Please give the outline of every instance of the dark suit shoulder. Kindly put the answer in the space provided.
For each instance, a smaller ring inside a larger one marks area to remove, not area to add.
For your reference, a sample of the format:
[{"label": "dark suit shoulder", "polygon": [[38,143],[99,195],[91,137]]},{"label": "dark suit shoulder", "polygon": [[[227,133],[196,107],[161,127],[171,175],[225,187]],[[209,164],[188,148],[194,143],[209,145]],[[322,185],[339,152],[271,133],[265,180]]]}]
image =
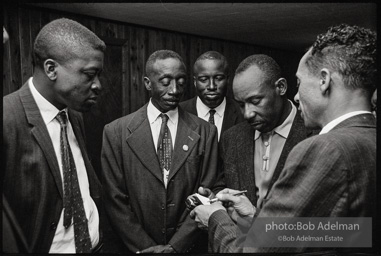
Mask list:
[{"label": "dark suit shoulder", "polygon": [[212,130],[217,129],[215,126],[204,120],[200,118],[196,115],[186,111],[185,112],[181,106],[179,106],[179,115],[183,115],[181,116],[186,120],[190,120],[191,123],[193,123],[198,126],[205,129]]},{"label": "dark suit shoulder", "polygon": [[251,126],[245,121],[243,122],[241,122],[233,126],[227,130],[225,131],[224,136],[223,134],[224,139],[228,139],[237,137],[237,135],[239,136],[248,131],[252,132],[253,130]]},{"label": "dark suit shoulder", "polygon": [[179,103],[179,106],[184,110],[192,114],[197,115],[196,103],[197,97],[197,96],[195,97],[190,99]]}]

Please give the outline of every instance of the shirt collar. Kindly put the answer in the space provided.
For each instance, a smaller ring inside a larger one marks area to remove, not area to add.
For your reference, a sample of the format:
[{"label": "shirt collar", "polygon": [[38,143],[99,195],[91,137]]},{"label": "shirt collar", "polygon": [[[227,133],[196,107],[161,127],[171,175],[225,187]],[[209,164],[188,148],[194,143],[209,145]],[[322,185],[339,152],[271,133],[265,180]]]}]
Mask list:
[{"label": "shirt collar", "polygon": [[[28,84],[31,91],[33,97],[36,102],[37,106],[38,107],[45,124],[46,125],[55,119],[55,118],[60,111],[52,104],[41,95],[35,87],[33,83],[33,77],[32,77],[28,80]],[[67,108],[64,109],[64,111],[67,112]]]},{"label": "shirt collar", "polygon": [[[284,138],[287,139],[288,136],[292,126],[292,124],[297,113],[297,111],[295,105],[289,100],[288,100],[291,105],[291,111],[290,113],[287,117],[282,124],[273,129],[273,132],[278,134]],[[256,130],[254,140],[257,140],[260,136],[261,134],[262,133]]]},{"label": "shirt collar", "polygon": [[[151,98],[150,100],[147,107],[147,114],[150,124],[154,123],[159,117],[162,112],[161,112],[153,105],[152,100]],[[178,119],[178,108],[177,106],[174,110],[170,110],[164,114],[168,115],[170,121],[175,125],[177,125]]]},{"label": "shirt collar", "polygon": [[[197,111],[199,116],[202,117],[207,117],[209,113],[210,108],[203,103],[200,98],[201,97],[197,97],[196,104]],[[218,115],[222,118],[223,117],[226,106],[226,97],[224,97],[224,98],[220,105],[214,109]]]},{"label": "shirt collar", "polygon": [[354,111],[343,115],[333,120],[324,126],[318,135],[327,133],[340,123],[347,119],[356,115],[371,113],[370,111]]}]

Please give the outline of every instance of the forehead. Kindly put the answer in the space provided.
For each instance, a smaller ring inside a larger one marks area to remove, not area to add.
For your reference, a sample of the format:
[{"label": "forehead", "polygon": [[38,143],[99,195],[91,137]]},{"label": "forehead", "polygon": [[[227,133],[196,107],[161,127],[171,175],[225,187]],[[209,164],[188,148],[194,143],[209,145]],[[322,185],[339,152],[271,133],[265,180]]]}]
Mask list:
[{"label": "forehead", "polygon": [[201,72],[210,71],[214,71],[216,70],[221,72],[225,72],[224,67],[224,63],[222,60],[214,59],[204,59],[196,62],[196,66],[195,64],[196,71]]},{"label": "forehead", "polygon": [[159,59],[154,62],[153,66],[153,70],[157,73],[161,74],[162,73],[171,73],[180,72],[185,73],[185,68],[181,61],[179,59],[173,58],[167,58],[165,59]]},{"label": "forehead", "polygon": [[233,89],[242,90],[256,90],[261,88],[264,86],[262,86],[266,81],[265,73],[256,66],[251,66],[251,67],[235,76],[233,82]]},{"label": "forehead", "polygon": [[306,64],[306,61],[310,54],[311,50],[308,51],[308,52],[304,54],[299,63],[298,68],[296,74],[297,77],[301,77],[301,76],[309,74],[309,71]]},{"label": "forehead", "polygon": [[103,67],[104,55],[105,54],[101,51],[93,49],[88,49],[86,51],[74,56],[66,62],[66,65],[74,66],[79,66],[84,69],[91,68],[98,68],[98,69]]}]

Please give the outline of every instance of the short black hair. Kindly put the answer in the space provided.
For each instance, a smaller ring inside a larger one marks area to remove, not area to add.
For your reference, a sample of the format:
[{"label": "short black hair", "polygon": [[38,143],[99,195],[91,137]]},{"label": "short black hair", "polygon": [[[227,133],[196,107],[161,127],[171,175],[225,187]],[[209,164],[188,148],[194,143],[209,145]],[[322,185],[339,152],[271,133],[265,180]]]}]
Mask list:
[{"label": "short black hair", "polygon": [[345,86],[353,89],[360,88],[371,93],[376,89],[377,69],[376,57],[377,37],[376,32],[369,29],[356,26],[352,26],[347,24],[342,24],[330,27],[326,33],[318,35],[316,40],[310,48],[311,52],[306,59],[306,66],[312,74],[316,74],[324,65],[329,67],[336,71],[342,76]]},{"label": "short black hair", "polygon": [[228,62],[226,58],[220,53],[216,51],[207,51],[199,56],[196,60],[193,67],[194,73],[196,73],[197,62],[208,59],[211,60],[220,60],[223,62],[224,66],[224,71],[226,72],[228,69]]},{"label": "short black hair", "polygon": [[275,83],[279,78],[281,78],[282,73],[280,67],[274,59],[267,55],[263,54],[256,54],[250,56],[246,58],[240,63],[235,72],[235,76],[245,71],[252,66],[256,66],[266,74],[267,79],[269,79],[271,83]]},{"label": "short black hair", "polygon": [[158,60],[162,60],[170,58],[178,59],[182,64],[183,65],[185,70],[186,70],[186,67],[183,60],[179,54],[171,50],[165,50],[167,49],[163,50],[158,50],[151,54],[147,60],[145,70],[146,76],[150,76],[153,71],[153,67],[154,63]]},{"label": "short black hair", "polygon": [[63,63],[71,59],[79,57],[88,49],[92,49],[99,50],[103,52],[105,51],[106,47],[105,43],[89,29],[77,22],[66,18],[59,18],[61,19],[54,20],[44,26],[38,34],[34,42],[33,55],[33,65],[42,66],[44,61],[49,58],[51,58]]}]

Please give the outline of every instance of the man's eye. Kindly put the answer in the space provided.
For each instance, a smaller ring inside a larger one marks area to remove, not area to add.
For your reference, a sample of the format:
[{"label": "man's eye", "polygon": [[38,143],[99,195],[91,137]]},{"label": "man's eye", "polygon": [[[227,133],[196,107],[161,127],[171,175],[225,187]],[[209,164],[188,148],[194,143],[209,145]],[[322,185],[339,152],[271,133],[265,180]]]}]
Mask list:
[{"label": "man's eye", "polygon": [[204,83],[205,82],[209,80],[207,77],[199,77],[198,80],[199,81]]},{"label": "man's eye", "polygon": [[161,80],[162,84],[166,86],[170,84],[170,79],[169,78],[165,78]]},{"label": "man's eye", "polygon": [[185,80],[184,78],[181,78],[177,80],[177,83],[180,85],[184,85],[186,81]]},{"label": "man's eye", "polygon": [[254,99],[256,100],[252,100],[251,103],[254,105],[258,105],[261,101],[262,100]]},{"label": "man's eye", "polygon": [[96,75],[98,73],[94,72],[85,72],[85,74],[89,79],[93,79]]},{"label": "man's eye", "polygon": [[217,76],[216,75],[215,80],[220,81],[225,80],[225,76]]}]

